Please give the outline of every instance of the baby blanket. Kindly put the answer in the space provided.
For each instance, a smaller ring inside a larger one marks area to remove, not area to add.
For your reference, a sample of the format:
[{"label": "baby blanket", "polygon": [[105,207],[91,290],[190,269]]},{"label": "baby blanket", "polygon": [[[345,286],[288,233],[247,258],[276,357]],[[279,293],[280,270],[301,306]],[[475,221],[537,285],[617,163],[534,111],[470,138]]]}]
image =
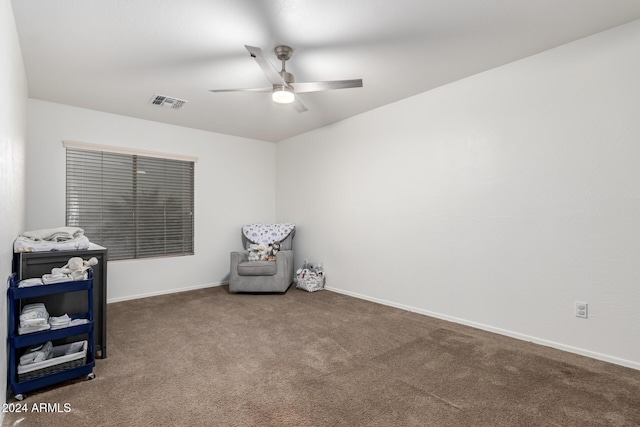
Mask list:
[{"label": "baby blanket", "polygon": [[295,224],[287,223],[282,223],[280,224],[249,224],[243,225],[243,233],[247,239],[254,243],[260,244],[261,243],[270,245],[277,241],[280,242],[286,238],[295,228]]},{"label": "baby blanket", "polygon": [[88,249],[90,245],[90,241],[86,236],[82,235],[82,236],[70,240],[60,241],[59,242],[46,240],[32,240],[24,236],[19,236],[14,242],[14,252],[18,253],[21,252],[35,252],[52,251],[75,250]]},{"label": "baby blanket", "polygon": [[58,242],[70,240],[84,236],[84,231],[82,228],[74,227],[60,227],[56,228],[28,231],[23,232],[22,236],[34,241],[47,241]]}]

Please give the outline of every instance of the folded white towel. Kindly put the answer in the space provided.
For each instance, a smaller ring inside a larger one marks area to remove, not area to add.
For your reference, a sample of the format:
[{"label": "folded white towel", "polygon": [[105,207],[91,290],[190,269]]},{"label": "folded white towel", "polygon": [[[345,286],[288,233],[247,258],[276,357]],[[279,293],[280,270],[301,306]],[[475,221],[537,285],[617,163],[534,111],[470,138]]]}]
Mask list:
[{"label": "folded white towel", "polygon": [[80,319],[74,319],[69,322],[70,323],[64,324],[59,324],[61,325],[56,324],[52,324],[51,326],[51,330],[61,329],[64,328],[69,327],[76,326],[88,323],[88,319],[84,319],[78,318]]},{"label": "folded white towel", "polygon": [[43,285],[43,282],[41,278],[28,278],[30,279],[25,279],[20,281],[18,285],[19,288],[25,287],[38,286]]},{"label": "folded white towel", "polygon": [[53,317],[53,316],[49,318],[49,322],[52,326],[57,325],[65,325],[70,323],[71,322],[71,318],[66,314],[57,317]]},{"label": "folded white towel", "polygon": [[45,274],[42,276],[42,280],[44,284],[50,284],[61,283],[65,282],[74,281],[74,278],[69,274],[59,273],[57,274]]}]

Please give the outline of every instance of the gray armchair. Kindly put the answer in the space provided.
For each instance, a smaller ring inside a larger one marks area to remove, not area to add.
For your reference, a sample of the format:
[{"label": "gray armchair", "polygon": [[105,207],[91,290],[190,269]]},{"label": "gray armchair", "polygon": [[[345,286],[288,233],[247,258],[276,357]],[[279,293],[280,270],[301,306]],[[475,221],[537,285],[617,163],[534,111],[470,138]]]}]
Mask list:
[{"label": "gray armchair", "polygon": [[294,277],[294,263],[292,245],[293,238],[295,233],[295,228],[281,243],[281,250],[277,252],[275,261],[248,261],[248,255],[249,251],[247,250],[251,242],[242,233],[243,248],[246,250],[231,252],[231,256],[229,287],[230,292],[242,292],[263,293],[278,292],[285,293],[293,281]]}]

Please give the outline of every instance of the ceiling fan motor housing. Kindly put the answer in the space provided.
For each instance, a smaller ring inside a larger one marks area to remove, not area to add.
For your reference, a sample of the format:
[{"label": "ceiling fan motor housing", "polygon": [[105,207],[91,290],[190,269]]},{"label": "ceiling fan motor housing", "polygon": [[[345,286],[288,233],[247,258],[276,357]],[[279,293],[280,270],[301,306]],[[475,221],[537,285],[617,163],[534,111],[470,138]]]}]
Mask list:
[{"label": "ceiling fan motor housing", "polygon": [[283,45],[279,45],[281,46],[278,46],[274,49],[276,56],[279,60],[283,60],[286,61],[290,59],[293,52],[293,50],[291,47]]}]

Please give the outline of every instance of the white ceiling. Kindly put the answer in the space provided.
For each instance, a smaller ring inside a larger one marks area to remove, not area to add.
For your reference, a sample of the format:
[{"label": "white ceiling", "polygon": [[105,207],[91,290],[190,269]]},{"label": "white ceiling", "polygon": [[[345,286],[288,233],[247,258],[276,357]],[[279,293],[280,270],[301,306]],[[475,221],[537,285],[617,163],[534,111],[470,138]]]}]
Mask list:
[{"label": "white ceiling", "polygon": [[[29,97],[75,106],[222,133],[270,141],[282,140],[468,76],[640,18],[640,0],[204,0],[12,0],[28,81]],[[281,43],[294,47],[293,57],[286,65],[298,82],[362,78],[365,87],[299,95],[310,110],[300,114],[290,107],[273,104],[268,93],[211,93],[208,89],[267,87],[269,82],[243,45],[260,46],[279,70],[273,48]],[[148,104],[154,93],[189,100],[183,109],[173,110]]]}]

